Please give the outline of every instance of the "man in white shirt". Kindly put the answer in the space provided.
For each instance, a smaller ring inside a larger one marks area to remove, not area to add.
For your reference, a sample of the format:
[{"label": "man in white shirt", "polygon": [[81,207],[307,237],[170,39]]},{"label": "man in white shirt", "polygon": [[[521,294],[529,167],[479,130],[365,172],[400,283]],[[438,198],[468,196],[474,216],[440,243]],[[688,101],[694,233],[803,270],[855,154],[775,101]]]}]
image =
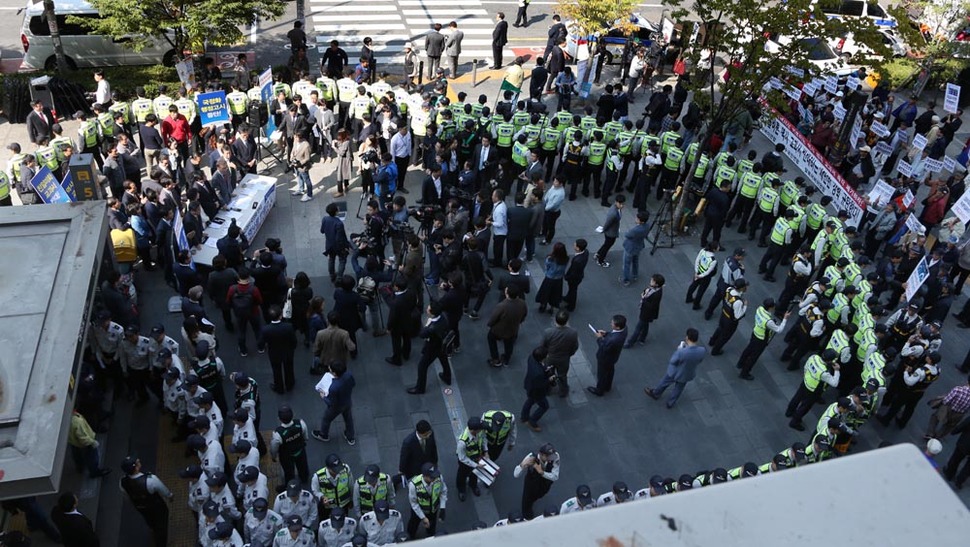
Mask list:
[{"label": "man in white shirt", "polygon": [[521,475],[525,474],[525,480],[522,501],[522,513],[525,518],[530,520],[534,518],[533,505],[547,493],[555,481],[559,479],[560,467],[560,456],[551,443],[546,443],[540,447],[537,452],[528,454],[513,470],[513,474],[516,479]]},{"label": "man in white shirt", "polygon": [[412,146],[412,140],[406,124],[402,124],[398,129],[398,132],[390,139],[390,150],[398,169],[398,174],[397,191],[405,194],[409,193],[404,187],[405,179],[411,156]]},{"label": "man in white shirt", "polygon": [[508,234],[507,211],[507,206],[504,201],[504,191],[501,189],[495,189],[492,194],[493,209],[489,219],[489,224],[492,230],[493,242],[493,257],[491,267],[501,268],[505,267],[503,257],[506,239]]},{"label": "man in white shirt", "polygon": [[95,102],[101,104],[106,110],[112,103],[112,97],[110,85],[105,78],[102,70],[97,70],[94,74],[94,79],[97,84],[97,88],[95,92]]}]

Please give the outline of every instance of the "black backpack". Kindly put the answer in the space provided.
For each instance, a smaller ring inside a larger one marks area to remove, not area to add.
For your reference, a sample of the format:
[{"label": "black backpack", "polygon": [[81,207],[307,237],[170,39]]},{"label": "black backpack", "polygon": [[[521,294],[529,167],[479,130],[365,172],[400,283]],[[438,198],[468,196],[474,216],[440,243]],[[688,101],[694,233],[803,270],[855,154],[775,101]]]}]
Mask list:
[{"label": "black backpack", "polygon": [[233,311],[237,316],[244,317],[249,317],[252,313],[255,302],[253,291],[251,287],[244,291],[237,285],[231,299],[231,306]]}]

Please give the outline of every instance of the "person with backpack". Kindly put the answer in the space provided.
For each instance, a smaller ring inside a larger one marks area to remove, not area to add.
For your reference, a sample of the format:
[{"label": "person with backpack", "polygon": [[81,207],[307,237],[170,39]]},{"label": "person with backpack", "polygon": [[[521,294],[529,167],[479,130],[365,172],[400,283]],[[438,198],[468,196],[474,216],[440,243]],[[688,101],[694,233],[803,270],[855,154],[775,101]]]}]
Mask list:
[{"label": "person with backpack", "polygon": [[[258,340],[261,329],[261,307],[263,303],[262,296],[258,288],[252,285],[249,270],[245,268],[240,268],[237,283],[230,287],[227,294],[226,301],[231,308],[237,327],[237,338],[240,355],[245,358],[248,354],[247,343],[247,326],[251,327],[254,334]],[[262,352],[266,349],[260,344],[257,349]]]}]

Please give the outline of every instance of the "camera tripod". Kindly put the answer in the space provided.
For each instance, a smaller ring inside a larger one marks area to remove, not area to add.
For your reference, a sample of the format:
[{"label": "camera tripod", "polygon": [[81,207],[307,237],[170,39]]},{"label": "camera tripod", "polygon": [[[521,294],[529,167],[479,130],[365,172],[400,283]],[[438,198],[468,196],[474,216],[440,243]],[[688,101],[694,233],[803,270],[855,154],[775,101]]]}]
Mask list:
[{"label": "camera tripod", "polygon": [[[670,248],[674,248],[673,204],[672,197],[673,193],[672,189],[664,190],[661,200],[661,206],[654,217],[648,230],[649,234],[647,238],[651,243],[651,248],[650,255],[654,254],[658,247]],[[661,238],[667,237],[666,243],[661,244]]]}]

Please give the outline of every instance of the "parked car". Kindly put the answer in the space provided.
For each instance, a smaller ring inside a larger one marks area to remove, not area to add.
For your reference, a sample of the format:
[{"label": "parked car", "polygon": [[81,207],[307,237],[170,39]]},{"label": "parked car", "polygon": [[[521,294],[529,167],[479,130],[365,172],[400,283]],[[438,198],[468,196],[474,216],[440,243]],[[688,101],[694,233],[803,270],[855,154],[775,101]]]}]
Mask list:
[{"label": "parked car", "polygon": [[[819,69],[821,73],[827,75],[846,76],[853,73],[856,69],[847,65],[842,58],[837,55],[826,41],[820,38],[800,38],[803,49],[807,52],[809,61]],[[771,53],[778,53],[782,47],[791,43],[791,39],[785,36],[774,36],[765,43],[765,50]]]},{"label": "parked car", "polygon": [[[92,34],[88,28],[78,23],[75,19],[95,19],[100,17],[100,13],[85,0],[55,0],[55,14],[67,63],[70,68],[87,67],[164,64],[171,66],[175,63],[176,55],[174,49],[164,40],[152,39],[148,45],[138,52],[127,46],[135,37],[115,37]],[[24,52],[23,68],[52,70],[57,65],[48,23],[43,18],[43,2],[27,5],[24,11],[21,39]]]},{"label": "parked car", "polygon": [[[860,53],[865,57],[872,57],[879,58],[871,48],[865,44],[855,40],[853,33],[849,32],[839,37],[830,40],[829,44],[836,54],[840,55],[847,62],[852,59],[858,57]],[[880,30],[878,32],[881,37],[883,45],[890,51],[893,58],[906,57],[909,53],[909,49],[902,39],[890,31]]]},{"label": "parked car", "polygon": [[842,17],[864,17],[872,20],[873,24],[879,27],[894,28],[898,25],[896,19],[892,16],[881,6],[877,2],[862,0],[842,0],[841,4],[836,3],[828,4],[821,6],[821,11],[831,18]]}]

